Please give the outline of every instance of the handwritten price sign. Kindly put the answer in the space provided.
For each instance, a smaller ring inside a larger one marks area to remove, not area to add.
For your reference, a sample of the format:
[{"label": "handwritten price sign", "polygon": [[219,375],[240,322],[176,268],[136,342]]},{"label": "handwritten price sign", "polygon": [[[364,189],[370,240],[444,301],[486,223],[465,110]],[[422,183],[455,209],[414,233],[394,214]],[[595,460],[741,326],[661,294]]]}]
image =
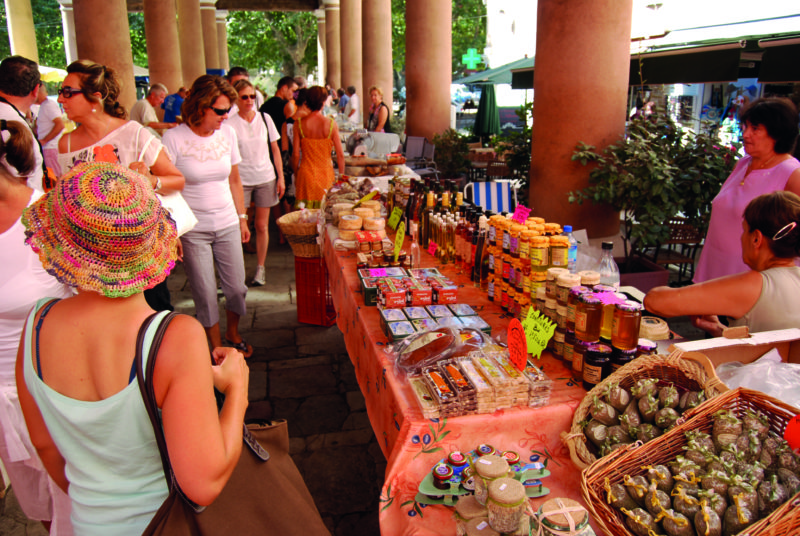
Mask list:
[{"label": "handwritten price sign", "polygon": [[556,325],[545,316],[541,315],[539,311],[535,311],[530,307],[527,316],[522,323],[527,341],[528,352],[540,359],[542,351],[547,347],[548,342],[555,332]]},{"label": "handwritten price sign", "polygon": [[403,210],[399,207],[394,207],[387,223],[391,229],[396,230],[401,218],[403,214]]},{"label": "handwritten price sign", "polygon": [[405,235],[405,224],[403,221],[398,227],[395,239],[394,250],[394,260],[397,261],[400,251],[404,241]]},{"label": "handwritten price sign", "polygon": [[433,256],[435,256],[436,250],[438,249],[438,245],[434,242],[433,241],[429,241],[429,245],[427,251],[427,253]]},{"label": "handwritten price sign", "polygon": [[515,210],[514,214],[511,219],[521,224],[525,223],[531,211],[532,210],[522,205],[518,205]]},{"label": "handwritten price sign", "polygon": [[521,323],[514,317],[510,322],[508,328],[508,339],[509,357],[513,364],[520,370],[524,370],[527,364],[528,346],[525,332]]}]

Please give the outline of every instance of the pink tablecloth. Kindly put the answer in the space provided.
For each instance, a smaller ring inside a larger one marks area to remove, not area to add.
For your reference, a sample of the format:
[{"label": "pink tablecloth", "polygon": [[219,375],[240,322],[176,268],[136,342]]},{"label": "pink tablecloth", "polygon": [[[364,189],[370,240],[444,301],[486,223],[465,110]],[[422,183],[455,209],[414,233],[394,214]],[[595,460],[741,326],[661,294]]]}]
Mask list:
[{"label": "pink tablecloth", "polygon": [[[550,497],[569,497],[580,501],[580,472],[570,461],[568,450],[560,443],[559,434],[570,427],[574,411],[585,394],[583,388],[573,384],[564,365],[546,352],[540,363],[554,384],[549,406],[537,409],[524,407],[498,411],[492,414],[429,420],[423,418],[409,385],[394,373],[393,363],[384,350],[390,342],[380,328],[377,308],[365,306],[356,269],[355,252],[335,251],[328,236],[324,248],[339,329],[344,333],[345,342],[364,396],[370,421],[388,463],[380,501],[381,534],[392,535],[454,535],[453,509],[445,506],[424,506],[414,500],[419,483],[437,462],[453,450],[467,452],[485,442],[500,450],[513,450],[519,453],[523,462],[549,459],[548,468],[552,474],[542,481],[551,491],[549,495],[532,501],[534,509]],[[459,284],[459,302],[471,305],[492,327],[494,336],[507,328],[509,317],[451,265],[439,266],[439,270]],[[423,253],[422,266],[434,266],[433,257]]]}]

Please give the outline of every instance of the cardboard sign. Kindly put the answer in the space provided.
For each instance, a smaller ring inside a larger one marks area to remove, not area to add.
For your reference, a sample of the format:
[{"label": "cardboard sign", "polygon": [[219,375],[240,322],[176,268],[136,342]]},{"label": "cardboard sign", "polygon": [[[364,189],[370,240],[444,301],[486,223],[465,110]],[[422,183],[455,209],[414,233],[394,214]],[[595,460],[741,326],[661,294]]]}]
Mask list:
[{"label": "cardboard sign", "polygon": [[403,213],[403,209],[399,207],[394,207],[387,223],[391,229],[396,230],[399,223],[402,217]]},{"label": "cardboard sign", "polygon": [[429,245],[427,251],[429,255],[435,256],[436,250],[438,249],[438,245],[434,242],[433,241],[429,241]]},{"label": "cardboard sign", "polygon": [[521,224],[525,223],[531,211],[532,210],[522,205],[517,205],[514,213],[511,219]]},{"label": "cardboard sign", "polygon": [[377,190],[373,190],[373,191],[369,193],[356,202],[353,206],[353,209],[357,207],[362,203],[371,199],[378,193]]},{"label": "cardboard sign", "polygon": [[527,364],[528,346],[525,332],[521,323],[514,317],[510,322],[508,328],[508,345],[510,360],[519,370],[524,370]]},{"label": "cardboard sign", "polygon": [[790,420],[787,424],[784,433],[784,438],[793,450],[800,448],[800,415],[797,415]]},{"label": "cardboard sign", "polygon": [[394,250],[394,261],[398,260],[399,253],[402,247],[405,237],[405,222],[402,222],[398,227],[395,239]]},{"label": "cardboard sign", "polygon": [[548,342],[555,332],[556,326],[550,319],[536,311],[531,307],[528,312],[527,316],[522,323],[527,340],[528,352],[540,359],[542,351],[547,347]]}]

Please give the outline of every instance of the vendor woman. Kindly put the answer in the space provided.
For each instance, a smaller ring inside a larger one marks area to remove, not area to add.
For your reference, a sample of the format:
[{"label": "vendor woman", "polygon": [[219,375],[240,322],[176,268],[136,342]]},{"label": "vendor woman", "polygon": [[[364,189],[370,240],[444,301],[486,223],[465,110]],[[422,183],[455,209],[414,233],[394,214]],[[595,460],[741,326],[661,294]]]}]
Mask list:
[{"label": "vendor woman", "polygon": [[725,326],[719,321],[719,314],[729,317],[731,326],[748,326],[750,332],[755,332],[798,327],[800,319],[800,269],[794,263],[800,252],[800,197],[788,191],[778,191],[756,197],[745,208],[741,233],[742,258],[750,271],[714,279],[683,288],[657,287],[645,296],[644,305],[649,312],[665,317],[691,315],[694,325],[707,331],[714,336],[720,336]]}]

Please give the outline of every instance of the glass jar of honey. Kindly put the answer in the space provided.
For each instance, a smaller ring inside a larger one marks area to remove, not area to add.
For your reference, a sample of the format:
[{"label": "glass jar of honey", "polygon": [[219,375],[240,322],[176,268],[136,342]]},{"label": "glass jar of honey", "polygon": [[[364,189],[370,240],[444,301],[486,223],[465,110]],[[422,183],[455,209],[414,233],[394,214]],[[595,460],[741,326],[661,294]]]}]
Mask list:
[{"label": "glass jar of honey", "polygon": [[546,275],[546,293],[548,298],[556,299],[556,283],[559,276],[564,273],[568,273],[568,270],[565,268],[553,267],[547,270]]},{"label": "glass jar of honey", "polygon": [[564,362],[567,369],[571,370],[572,366],[573,357],[574,351],[574,346],[576,342],[574,331],[566,328],[565,333],[564,348],[562,358]]},{"label": "glass jar of honey", "polygon": [[530,275],[529,291],[532,297],[537,294],[539,288],[542,288],[546,293],[546,272],[531,270]]},{"label": "glass jar of honey", "polygon": [[566,329],[566,316],[567,312],[566,309],[566,305],[562,305],[557,302],[556,309],[556,321],[557,327],[562,329]]},{"label": "glass jar of honey", "polygon": [[568,302],[569,291],[573,287],[580,286],[580,276],[567,272],[559,275],[556,281],[556,298],[559,304],[566,306]]},{"label": "glass jar of honey", "polygon": [[613,346],[621,350],[633,350],[637,349],[639,340],[639,331],[642,313],[642,305],[637,302],[630,300],[616,304],[614,313],[611,342]]},{"label": "glass jar of honey", "polygon": [[549,247],[549,238],[542,236],[532,236],[529,241],[529,255],[531,266],[533,271],[546,271],[550,264]]},{"label": "glass jar of honey", "polygon": [[598,343],[588,347],[584,356],[583,367],[583,385],[586,390],[590,390],[611,374],[612,370],[611,363],[612,348],[607,345]]},{"label": "glass jar of honey", "polygon": [[503,282],[501,286],[501,291],[500,300],[501,308],[504,312],[508,312],[508,283]]},{"label": "glass jar of honey", "polygon": [[536,310],[540,312],[540,315],[545,315],[546,311],[546,295],[544,286],[542,286],[537,289],[535,299],[535,306]]},{"label": "glass jar of honey", "polygon": [[603,307],[602,303],[599,297],[594,294],[587,293],[580,296],[576,306],[575,319],[575,334],[577,339],[586,342],[595,342],[599,341]]},{"label": "glass jar of honey", "polygon": [[575,314],[578,298],[583,294],[590,292],[590,288],[583,286],[575,286],[570,288],[567,303],[567,311],[566,328],[574,331],[575,327]]},{"label": "glass jar of honey", "polygon": [[597,343],[582,341],[576,339],[574,343],[572,363],[572,377],[574,381],[580,384],[583,380],[583,368],[584,358],[588,348]]},{"label": "glass jar of honey", "polygon": [[568,265],[568,259],[569,239],[567,236],[559,235],[549,237],[550,257],[550,265],[554,267],[561,267],[566,268]]},{"label": "glass jar of honey", "polygon": [[530,263],[530,239],[535,236],[535,232],[525,228],[520,234],[519,254],[519,258],[524,260]]},{"label": "glass jar of honey", "polygon": [[493,274],[489,274],[487,281],[487,299],[493,302],[495,297],[495,277]]},{"label": "glass jar of honey", "polygon": [[553,354],[559,359],[563,357],[565,336],[565,330],[561,327],[557,327],[554,333],[553,340]]},{"label": "glass jar of honey", "polygon": [[512,224],[510,231],[510,240],[509,251],[513,259],[518,259],[520,256],[519,245],[520,241],[520,237],[523,230],[525,230],[525,226],[518,224]]},{"label": "glass jar of honey", "polygon": [[596,285],[600,284],[600,276],[599,272],[592,270],[586,270],[578,272],[578,275],[581,276],[581,285],[593,289]]}]

